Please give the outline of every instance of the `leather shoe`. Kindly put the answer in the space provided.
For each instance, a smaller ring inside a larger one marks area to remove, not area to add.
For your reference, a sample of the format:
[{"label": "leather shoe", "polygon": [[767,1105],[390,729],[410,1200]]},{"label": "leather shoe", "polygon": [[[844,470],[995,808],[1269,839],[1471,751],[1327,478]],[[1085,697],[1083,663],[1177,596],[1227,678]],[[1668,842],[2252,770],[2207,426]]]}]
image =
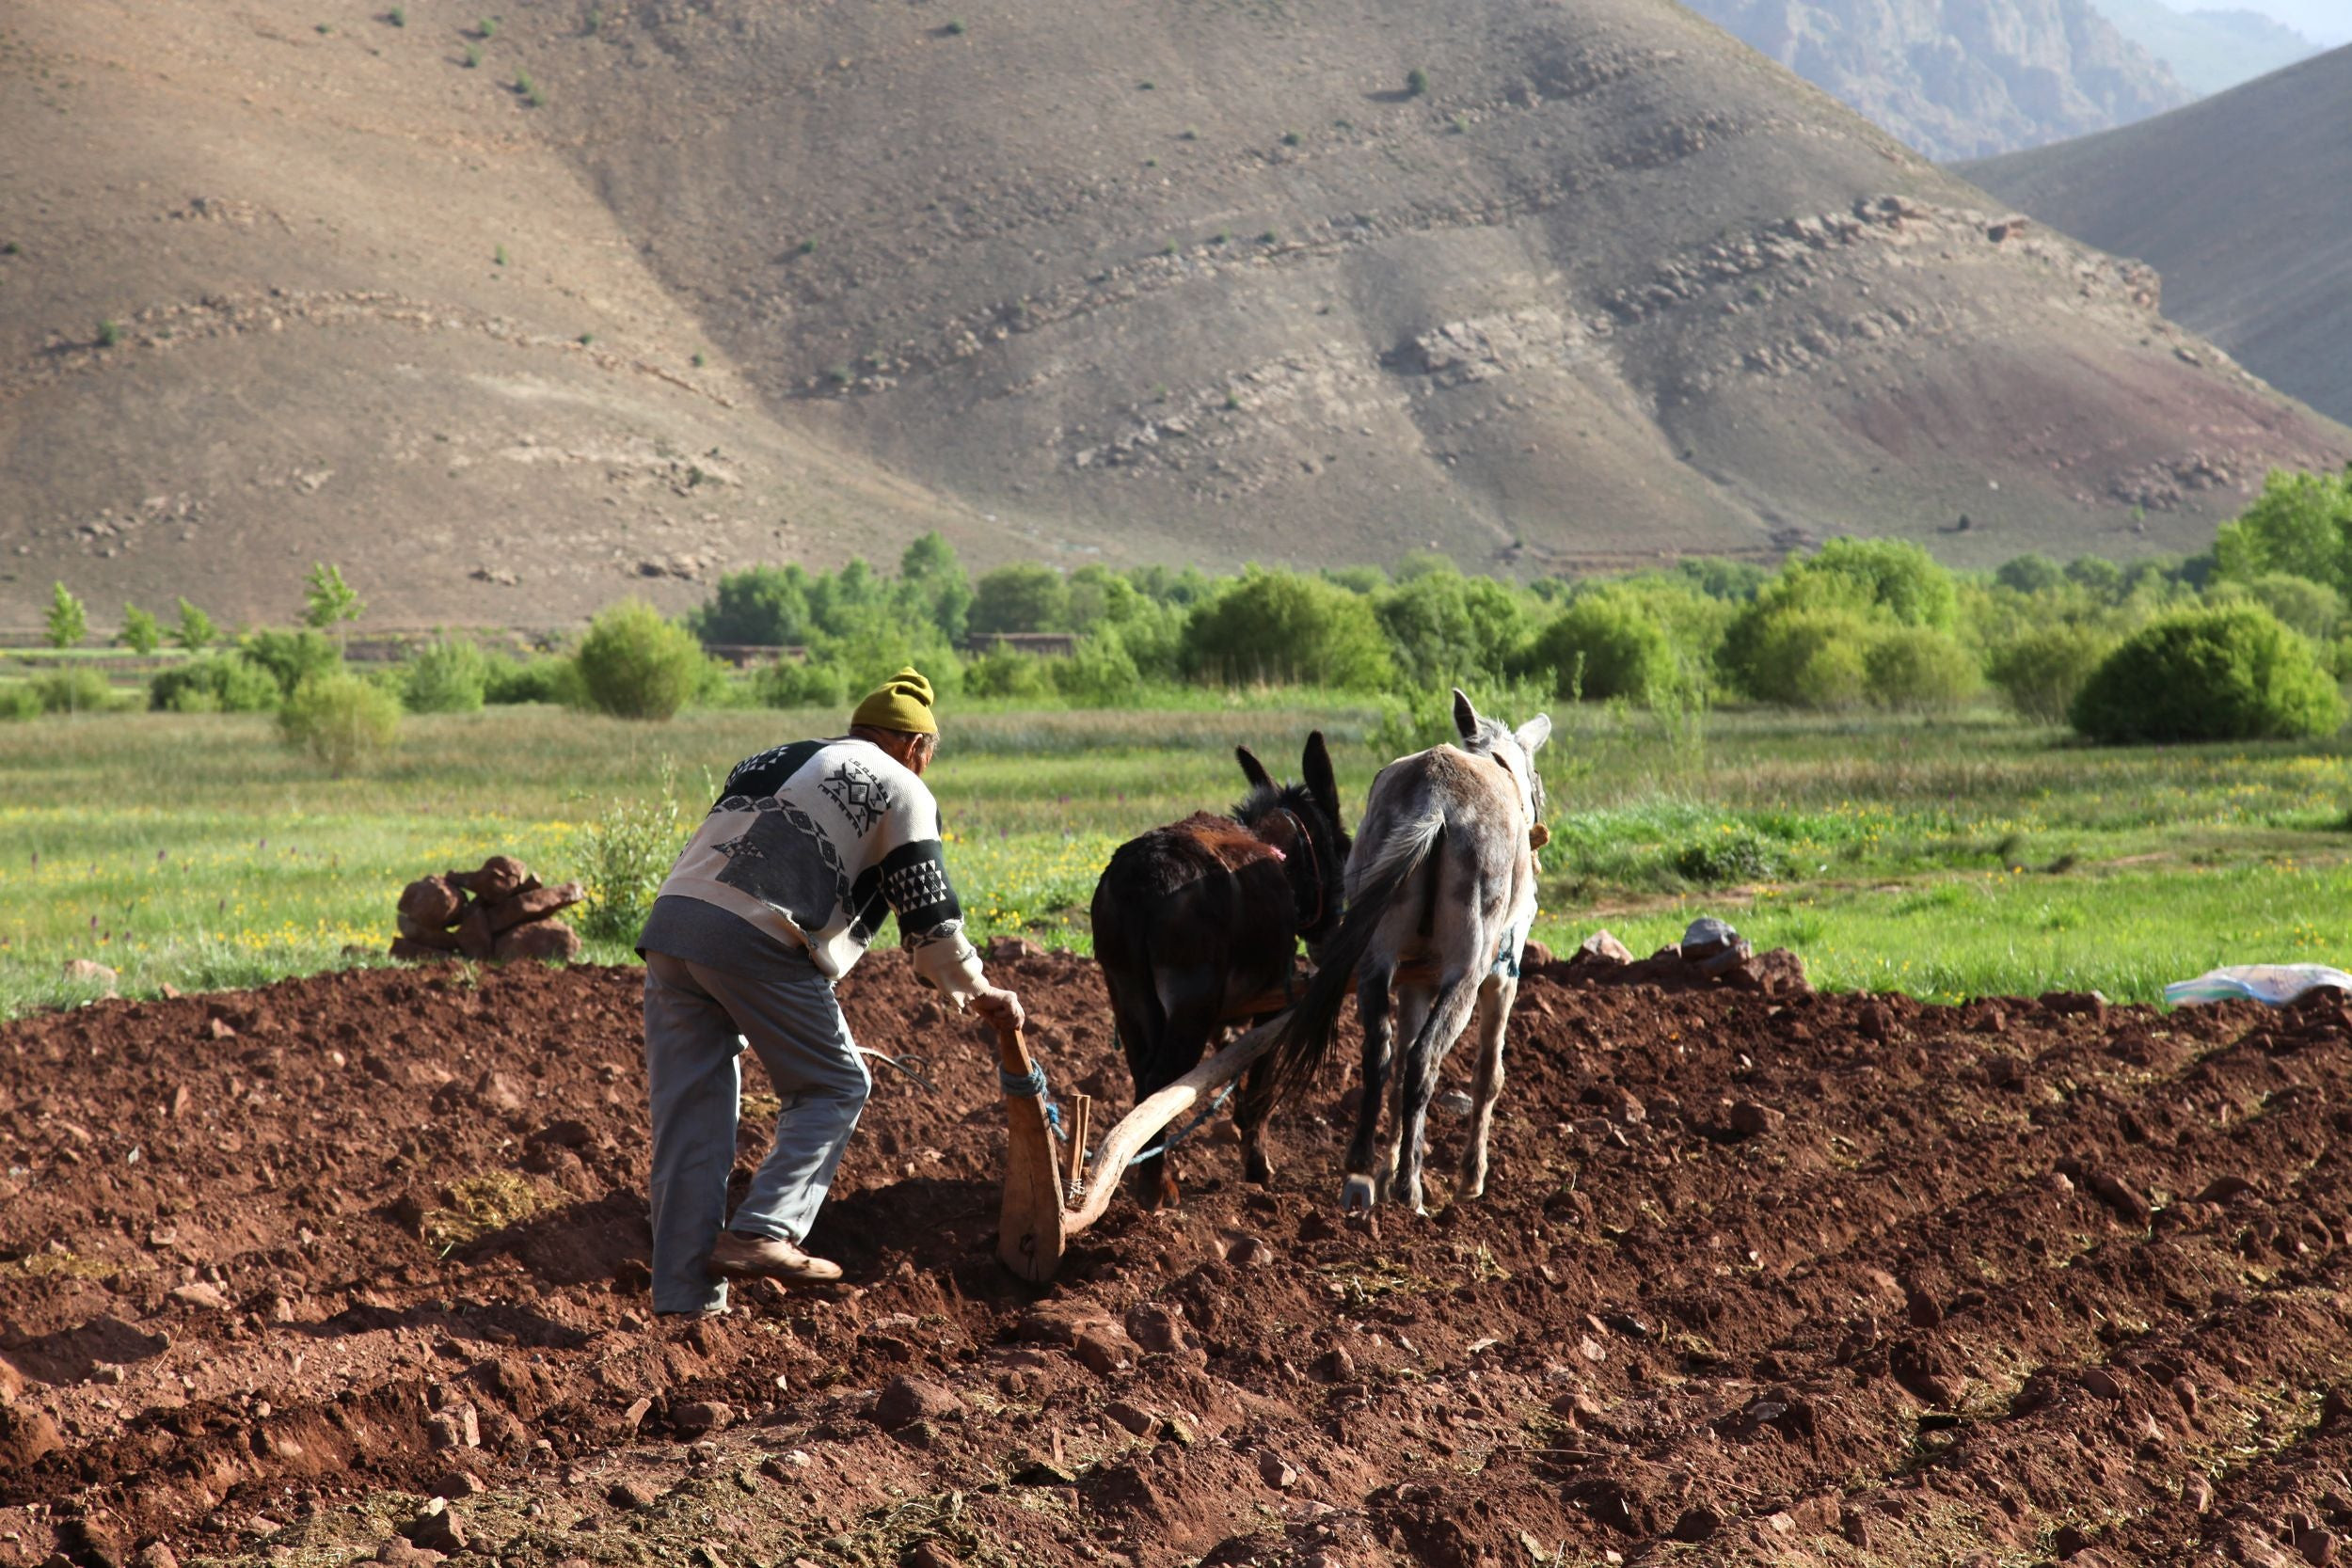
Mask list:
[{"label": "leather shoe", "polygon": [[794,1243],[784,1239],[750,1236],[729,1230],[721,1232],[713,1247],[707,1269],[708,1275],[721,1278],[764,1277],[803,1283],[824,1283],[841,1280],[843,1270],[834,1262],[809,1255]]}]

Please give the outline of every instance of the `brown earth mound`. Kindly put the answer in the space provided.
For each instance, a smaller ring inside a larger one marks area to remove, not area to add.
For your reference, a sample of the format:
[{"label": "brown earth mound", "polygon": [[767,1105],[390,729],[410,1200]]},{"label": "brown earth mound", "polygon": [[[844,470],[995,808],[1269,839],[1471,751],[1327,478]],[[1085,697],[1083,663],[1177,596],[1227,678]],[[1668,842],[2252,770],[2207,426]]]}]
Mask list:
[{"label": "brown earth mound", "polygon": [[[1046,1291],[1022,1290],[992,1259],[1004,1117],[977,1026],[942,1016],[894,953],[871,959],[842,990],[854,1027],[876,1048],[919,1055],[936,1097],[887,1069],[813,1243],[863,1282],[832,1293],[748,1290],[725,1321],[648,1323],[637,974],[614,969],[347,973],[210,999],[101,1004],[0,1030],[0,1564],[167,1562],[200,1554],[305,1563],[453,1553],[483,1563],[1424,1563],[2017,1560],[2324,1562],[2352,1518],[2351,1163],[2338,1148],[2352,1037],[2341,1003],[2271,1015],[2246,1005],[2169,1015],[2074,996],[1930,1008],[1903,1000],[1585,983],[1543,965],[1522,991],[1487,1201],[1354,1228],[1334,1219],[1342,1085],[1276,1128],[1277,1183],[1248,1189],[1221,1134],[1185,1148],[1186,1208],[1157,1216],[1117,1206]],[[1057,1084],[1124,1100],[1095,974],[1082,960],[1041,956],[1009,961]]]}]

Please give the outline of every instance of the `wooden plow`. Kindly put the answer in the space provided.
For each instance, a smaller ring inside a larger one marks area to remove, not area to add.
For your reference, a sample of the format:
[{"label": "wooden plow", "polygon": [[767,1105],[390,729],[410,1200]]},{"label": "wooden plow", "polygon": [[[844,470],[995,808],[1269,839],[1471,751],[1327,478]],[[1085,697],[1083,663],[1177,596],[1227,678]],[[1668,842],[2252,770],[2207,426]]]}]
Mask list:
[{"label": "wooden plow", "polygon": [[[1295,986],[1237,1009],[1237,1018],[1263,1020],[1190,1071],[1137,1104],[1104,1134],[1090,1162],[1086,1155],[1092,1107],[1089,1096],[1073,1095],[1067,1106],[1067,1125],[1058,1140],[1047,1111],[1046,1079],[1018,1029],[999,1031],[997,1051],[1010,1132],[998,1245],[999,1259],[1024,1280],[1039,1284],[1053,1278],[1071,1238],[1101,1218],[1118,1190],[1126,1168],[1163,1131],[1232,1082],[1270,1049],[1298,989]],[[1435,964],[1400,968],[1397,983],[1432,983]]]}]

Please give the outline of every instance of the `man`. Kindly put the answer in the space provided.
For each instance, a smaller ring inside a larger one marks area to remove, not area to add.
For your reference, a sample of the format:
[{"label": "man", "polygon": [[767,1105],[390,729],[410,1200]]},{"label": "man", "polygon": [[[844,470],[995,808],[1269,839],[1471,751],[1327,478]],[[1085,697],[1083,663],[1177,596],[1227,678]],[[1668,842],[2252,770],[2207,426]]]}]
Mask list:
[{"label": "man", "polygon": [[[740,762],[662,885],[638,945],[646,961],[644,1022],[652,1123],[653,1295],[657,1313],[709,1315],[725,1311],[727,1278],[763,1276],[807,1283],[839,1279],[839,1266],[802,1250],[871,1086],[832,989],[864,953],[883,918],[894,911],[916,972],[952,1001],[1003,1028],[1023,1020],[1018,997],[987,982],[945,871],[936,803],[921,781],[939,740],[930,684],[909,667],[858,704],[848,737],[779,746]],[[739,1035],[761,1061],[783,1101],[771,1148],[730,1222],[724,1211],[739,1112]]]}]

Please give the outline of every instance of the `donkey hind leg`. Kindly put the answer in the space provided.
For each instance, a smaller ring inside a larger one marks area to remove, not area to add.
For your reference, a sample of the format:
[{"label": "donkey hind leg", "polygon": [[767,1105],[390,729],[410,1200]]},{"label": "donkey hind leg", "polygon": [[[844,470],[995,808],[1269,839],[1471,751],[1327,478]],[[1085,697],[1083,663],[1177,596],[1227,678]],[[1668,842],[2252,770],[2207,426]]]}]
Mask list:
[{"label": "donkey hind leg", "polygon": [[1477,976],[1455,973],[1442,977],[1424,1025],[1405,1050],[1399,1068],[1404,1111],[1399,1135],[1400,1160],[1394,1196],[1417,1213],[1423,1213],[1422,1175],[1426,1117],[1444,1057],[1468,1024],[1478,997]]},{"label": "donkey hind leg", "polygon": [[[1160,972],[1155,1000],[1163,1009],[1160,1028],[1147,1065],[1136,1068],[1136,1103],[1174,1081],[1198,1065],[1216,1029],[1222,989],[1219,977],[1210,971]],[[1169,1154],[1161,1154],[1133,1163],[1127,1175],[1132,1196],[1144,1208],[1173,1207],[1182,1200]]]},{"label": "donkey hind leg", "polygon": [[[1400,1070],[1392,1075],[1392,1113],[1377,1178],[1378,1194],[1383,1200],[1392,1199],[1400,1158],[1401,1138],[1406,1114],[1407,1075]],[[1395,1037],[1408,1044],[1418,1037],[1431,1008],[1435,994],[1434,987],[1423,982],[1400,987],[1397,994]]]},{"label": "donkey hind leg", "polygon": [[1455,1196],[1457,1201],[1483,1197],[1487,1174],[1488,1141],[1493,1112],[1504,1080],[1503,1049],[1508,1020],[1518,986],[1516,977],[1493,973],[1479,989],[1478,1006],[1471,1025],[1478,1051],[1470,1118],[1458,1174]]},{"label": "donkey hind leg", "polygon": [[1263,1136],[1271,1107],[1267,1102],[1265,1077],[1269,1066],[1263,1057],[1247,1069],[1242,1084],[1234,1098],[1233,1120],[1241,1135],[1246,1180],[1260,1186],[1270,1185],[1275,1171],[1264,1150]]},{"label": "donkey hind leg", "polygon": [[1357,1126],[1347,1151],[1343,1196],[1344,1213],[1369,1212],[1376,1201],[1377,1190],[1372,1163],[1394,1035],[1391,1007],[1391,971],[1385,959],[1369,955],[1359,967],[1358,999],[1363,1038]]}]

